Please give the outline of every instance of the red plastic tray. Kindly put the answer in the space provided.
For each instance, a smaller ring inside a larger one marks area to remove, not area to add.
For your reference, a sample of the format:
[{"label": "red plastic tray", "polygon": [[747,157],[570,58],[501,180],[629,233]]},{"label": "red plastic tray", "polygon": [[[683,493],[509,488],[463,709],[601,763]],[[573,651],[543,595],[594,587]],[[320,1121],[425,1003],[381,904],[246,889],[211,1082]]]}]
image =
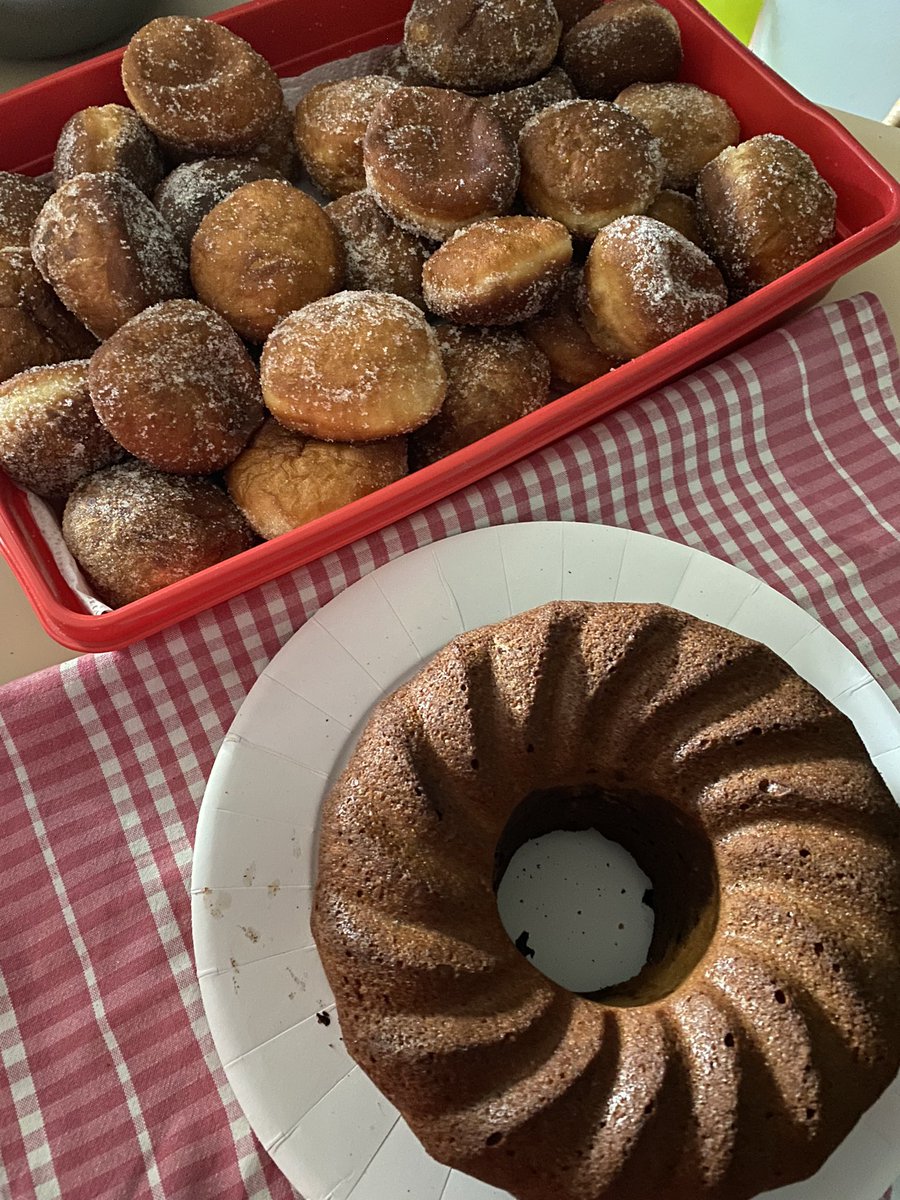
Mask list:
[{"label": "red plastic tray", "polygon": [[[662,0],[679,21],[685,52],[684,78],[726,97],[740,118],[744,138],[766,131],[783,134],[806,150],[837,193],[838,243],[814,260],[667,343],[444,460],[329,515],[108,614],[88,615],[62,578],[32,518],[25,495],[0,472],[0,545],[48,634],[70,648],[94,651],[121,647],[320,556],[419,509],[664,384],[780,322],[787,314],[816,300],[837,278],[900,240],[900,186],[836,121],[805,99],[758,60],[692,0]],[[400,39],[408,0],[258,0],[214,18],[248,40],[284,76],[299,74],[323,62]],[[120,51],[114,51],[0,97],[0,168],[37,174],[49,168],[59,129],[72,113],[88,105],[125,100],[119,76]]]}]

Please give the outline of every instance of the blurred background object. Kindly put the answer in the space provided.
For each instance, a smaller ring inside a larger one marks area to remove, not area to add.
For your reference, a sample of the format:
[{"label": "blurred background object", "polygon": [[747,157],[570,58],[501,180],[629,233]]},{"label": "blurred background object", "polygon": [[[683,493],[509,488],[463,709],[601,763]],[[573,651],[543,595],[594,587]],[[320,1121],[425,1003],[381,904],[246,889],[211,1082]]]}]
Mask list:
[{"label": "blurred background object", "polygon": [[144,20],[152,0],[0,0],[0,55],[5,58],[22,59],[42,59],[71,54],[96,46],[120,33],[128,33]]},{"label": "blurred background object", "polygon": [[752,37],[764,0],[704,0],[704,7],[745,44],[749,44]]}]

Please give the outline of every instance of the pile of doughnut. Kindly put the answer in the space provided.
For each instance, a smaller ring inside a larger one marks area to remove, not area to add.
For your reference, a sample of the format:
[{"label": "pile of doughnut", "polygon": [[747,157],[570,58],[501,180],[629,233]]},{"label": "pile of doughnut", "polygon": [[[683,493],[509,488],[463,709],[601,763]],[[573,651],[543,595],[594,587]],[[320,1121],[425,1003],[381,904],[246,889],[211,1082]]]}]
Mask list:
[{"label": "pile of doughnut", "polygon": [[52,182],[0,172],[0,464],[16,483],[59,505],[64,539],[99,598],[117,607],[376,490],[467,445],[666,341],[819,253],[834,239],[835,196],[803,151],[778,135],[742,139],[739,123],[726,100],[677,79],[682,65],[681,34],[671,13],[653,0],[413,0],[402,44],[388,53],[380,74],[318,84],[289,112],[275,71],[245,42],[216,22],[165,16],[141,28],[123,53],[122,80],[132,107],[110,104],[76,112],[59,133]]}]

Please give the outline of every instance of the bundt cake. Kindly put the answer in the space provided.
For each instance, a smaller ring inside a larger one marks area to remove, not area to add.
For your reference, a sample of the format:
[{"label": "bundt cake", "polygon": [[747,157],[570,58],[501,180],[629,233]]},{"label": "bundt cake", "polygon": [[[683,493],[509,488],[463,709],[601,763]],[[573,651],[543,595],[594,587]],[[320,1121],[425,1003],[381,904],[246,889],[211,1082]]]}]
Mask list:
[{"label": "bundt cake", "polygon": [[[313,929],[351,1055],[395,1104],[432,1157],[528,1200],[741,1200],[813,1174],[897,1073],[900,1049],[900,814],[848,720],[765,646],[658,605],[557,602],[455,638],[421,672],[378,706],[323,809]],[[592,995],[574,995],[545,977],[514,947],[498,916],[494,889],[516,847],[543,832],[591,827],[623,845],[652,880],[656,924],[647,963],[633,979]]]}]

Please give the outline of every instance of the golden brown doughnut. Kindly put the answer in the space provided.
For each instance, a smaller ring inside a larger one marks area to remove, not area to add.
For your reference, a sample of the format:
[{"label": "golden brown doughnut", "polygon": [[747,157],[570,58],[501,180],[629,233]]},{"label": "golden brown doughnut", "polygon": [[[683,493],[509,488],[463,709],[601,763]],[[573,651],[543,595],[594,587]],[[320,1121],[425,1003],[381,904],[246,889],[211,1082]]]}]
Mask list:
[{"label": "golden brown doughnut", "polygon": [[342,240],[346,266],[345,286],[349,290],[367,290],[388,292],[402,296],[424,308],[422,293],[422,268],[428,257],[428,249],[422,240],[401,227],[381,209],[367,190],[361,190],[334,201],[324,209],[334,223]]},{"label": "golden brown doughnut", "polygon": [[403,437],[362,444],[319,441],[291,431],[269,417],[225,474],[230,495],[257,533],[265,539],[271,539],[335,510],[402,478],[407,472],[407,442]]},{"label": "golden brown doughnut", "polygon": [[179,243],[188,255],[193,237],[203,217],[225,198],[244,184],[264,179],[281,178],[279,171],[256,160],[236,158],[210,158],[189,162],[176,167],[160,184],[153,197],[154,203],[173,231]]},{"label": "golden brown doughnut", "polygon": [[481,99],[500,120],[512,139],[517,142],[523,127],[534,115],[550,105],[566,100],[578,98],[571,80],[560,67],[553,67],[547,74],[528,84],[515,88],[486,95]]},{"label": "golden brown doughnut", "polygon": [[127,179],[111,172],[78,175],[59,188],[43,207],[32,233],[32,253],[37,267],[64,303],[97,338],[106,338],[138,312],[159,301],[184,296],[189,292],[187,264],[172,232],[147,197]]},{"label": "golden brown doughnut", "polygon": [[159,472],[144,463],[129,461],[100,470],[80,481],[68,499],[63,516],[62,530],[67,546],[80,565],[97,596],[112,607],[120,607],[249,548],[256,541],[248,524],[226,493],[207,479],[182,477]]},{"label": "golden brown doughnut", "polygon": [[0,382],[28,368],[88,356],[96,349],[97,341],[59,301],[52,289],[40,275],[27,248],[11,247],[0,250]]},{"label": "golden brown doughnut", "polygon": [[154,136],[133,110],[118,104],[109,104],[102,106],[92,106],[75,113],[62,128],[54,155],[54,180],[56,188],[81,173],[114,172],[127,178],[144,193],[151,194],[163,176],[162,154]]},{"label": "golden brown doughnut", "polygon": [[0,384],[0,467],[19,485],[45,497],[66,496],[82,477],[121,459],[125,453],[99,421],[92,405],[87,386],[87,359],[28,369]]},{"label": "golden brown doughnut", "polygon": [[520,191],[530,210],[561,222],[575,235],[588,238],[620,216],[644,212],[658,194],[665,166],[658,142],[639,121],[610,103],[594,100],[574,100],[550,106],[531,119],[523,129],[519,144],[522,173]]},{"label": "golden brown doughnut", "polygon": [[520,175],[517,150],[497,117],[482,102],[453,91],[431,88],[398,88],[382,99],[374,110],[363,141],[366,182],[376,200],[400,225],[414,233],[439,241],[473,221],[507,212],[514,198]]},{"label": "golden brown doughnut", "polygon": [[556,221],[526,216],[508,216],[478,222],[458,232],[432,255],[423,269],[423,294],[428,308],[434,313],[458,324],[481,325],[501,325],[514,324],[534,316],[552,299],[572,258],[572,243],[567,229]]},{"label": "golden brown doughnut", "polygon": [[630,84],[637,82],[660,82],[677,78],[683,60],[680,33],[676,20],[668,10],[652,0],[611,0],[597,7],[570,29],[561,41],[560,62],[582,96],[610,100]]},{"label": "golden brown doughnut", "polygon": [[619,219],[600,231],[593,244],[585,267],[583,320],[591,337],[604,353],[624,360],[638,356],[722,310],[727,302],[727,292],[721,274],[709,256],[671,227],[645,216],[630,216]]},{"label": "golden brown doughnut", "polygon": [[669,225],[702,249],[706,249],[704,236],[701,226],[698,206],[694,198],[686,193],[663,188],[647,210],[645,215]]},{"label": "golden brown doughnut", "polygon": [[294,114],[285,103],[263,137],[241,156],[254,160],[291,182],[297,183],[303,174],[296,151],[293,135]]},{"label": "golden brown doughnut", "polygon": [[700,170],[726,147],[738,143],[740,136],[740,124],[729,104],[721,97],[689,83],[633,83],[616,97],[615,103],[638,119],[659,139],[666,166],[663,187],[681,189],[693,187]]},{"label": "golden brown doughnut", "polygon": [[242,39],[220,24],[200,18],[169,16],[150,21],[131,38],[122,58],[122,79],[126,94],[140,117],[156,135],[174,147],[207,155],[245,152],[262,139],[278,117],[284,103],[278,77],[268,63]]},{"label": "golden brown doughnut", "polygon": [[243,185],[217,204],[202,220],[193,239],[191,251],[191,276],[199,299],[221,314],[239,334],[251,341],[263,342],[282,317],[334,291],[343,282],[343,253],[338,232],[321,207],[307,195],[283,181],[263,180]]},{"label": "golden brown doughnut", "polygon": [[438,326],[436,330],[448,379],[447,397],[440,411],[430,422],[410,436],[410,462],[413,470],[428,465],[540,408],[549,398],[550,369],[546,359],[539,349],[519,333],[509,330],[481,329],[462,329],[452,326]]},{"label": "golden brown doughnut", "polygon": [[12,172],[0,171],[0,249],[8,247],[29,247],[33,226],[43,205],[52,194],[53,188],[51,184],[43,180]]},{"label": "golden brown doughnut", "polygon": [[697,196],[703,228],[712,252],[719,262],[735,297],[745,296],[809,260],[832,244],[835,234],[836,195],[805,152],[781,136],[766,133],[724,151],[700,173]]},{"label": "golden brown doughnut", "polygon": [[371,114],[379,100],[401,85],[387,76],[369,75],[319,84],[311,89],[298,103],[294,118],[294,137],[298,154],[311,179],[327,196],[334,198],[365,188],[362,142]]},{"label": "golden brown doughnut", "polygon": [[287,317],[272,333],[264,348],[260,365],[264,402],[283,425],[323,441],[372,441],[407,433],[428,421],[440,409],[446,390],[446,378],[436,337],[416,305],[398,296],[369,291],[345,291],[318,301]]},{"label": "golden brown doughnut", "polygon": [[582,279],[582,268],[572,266],[566,273],[561,287],[554,301],[547,310],[525,324],[522,331],[542,352],[550,363],[551,378],[564,387],[579,387],[605,375],[618,364],[618,360],[601,352],[590,338],[579,317],[579,301]]},{"label": "golden brown doughnut", "polygon": [[234,460],[264,416],[257,370],[238,337],[220,316],[194,300],[174,300],[144,310],[114,333],[93,355],[89,372],[89,390],[96,411],[106,428],[130,453],[160,470],[188,474],[209,474],[222,469]]},{"label": "golden brown doughnut", "polygon": [[552,0],[414,0],[405,21],[404,45],[409,62],[432,79],[446,86],[469,92],[488,92],[529,82],[547,70],[553,61],[559,44],[561,25]]}]

